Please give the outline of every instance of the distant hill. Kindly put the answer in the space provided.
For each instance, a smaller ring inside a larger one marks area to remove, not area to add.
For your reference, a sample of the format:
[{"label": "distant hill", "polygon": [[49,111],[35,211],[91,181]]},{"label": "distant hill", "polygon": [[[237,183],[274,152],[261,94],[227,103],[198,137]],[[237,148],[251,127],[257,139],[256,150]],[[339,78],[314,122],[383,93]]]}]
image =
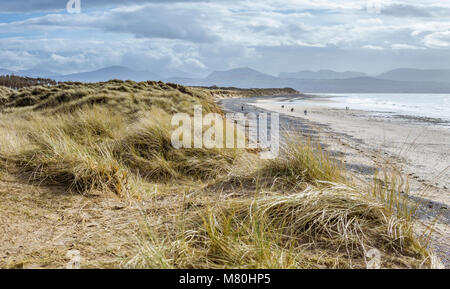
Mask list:
[{"label": "distant hill", "polygon": [[245,67],[243,68],[237,68],[225,71],[217,71],[213,72],[205,78],[186,78],[174,77],[165,79],[165,81],[194,86],[213,86],[226,87],[249,88],[269,88],[280,87],[279,78],[260,72],[250,68]]},{"label": "distant hill", "polygon": [[205,81],[209,83],[213,83],[218,86],[228,86],[232,83],[232,86],[240,87],[244,88],[249,87],[258,87],[258,85],[264,85],[264,87],[272,87],[271,84],[277,82],[279,78],[266,74],[262,73],[258,71],[246,67],[244,68],[238,68],[225,71],[215,71],[205,78]]},{"label": "distant hill", "polygon": [[60,74],[48,70],[34,69],[31,69],[27,70],[21,70],[13,73],[15,74],[15,75],[24,77],[41,78],[52,78],[52,79],[56,78],[60,76]]},{"label": "distant hill", "polygon": [[307,79],[345,79],[361,77],[365,77],[366,73],[349,71],[342,72],[338,72],[331,70],[320,70],[316,72],[314,71],[304,70],[306,71],[294,72],[293,73],[287,72],[281,72],[279,75],[280,78],[284,78]]},{"label": "distant hill", "polygon": [[58,77],[57,76],[57,80],[62,81],[67,81],[90,82],[96,82],[107,81],[112,79],[127,80],[141,81],[154,80],[159,80],[160,78],[157,74],[147,71],[137,71],[121,66],[112,66],[93,71],[80,73],[71,74]]},{"label": "distant hill", "polygon": [[428,69],[429,70],[423,69],[419,69],[401,68],[399,69],[395,69],[381,74],[376,78],[384,79],[400,81],[426,81],[439,82],[450,83],[450,70],[442,70],[432,69],[434,70]]}]

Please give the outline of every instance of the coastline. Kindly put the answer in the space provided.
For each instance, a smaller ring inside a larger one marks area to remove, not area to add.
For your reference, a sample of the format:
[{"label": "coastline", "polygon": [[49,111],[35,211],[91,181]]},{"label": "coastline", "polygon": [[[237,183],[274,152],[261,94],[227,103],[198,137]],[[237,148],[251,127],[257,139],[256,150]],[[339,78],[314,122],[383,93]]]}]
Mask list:
[{"label": "coastline", "polygon": [[[328,101],[320,96],[320,100],[315,96],[308,95],[296,101],[295,103],[285,102],[283,108],[278,104],[279,98],[257,100],[251,104],[260,108],[301,119],[304,122],[309,122],[311,127],[316,127],[325,137],[325,142],[330,145],[327,135],[332,134],[353,136],[349,138],[342,138],[350,140],[348,144],[363,150],[370,151],[376,155],[382,155],[392,157],[401,167],[402,171],[423,183],[446,192],[443,196],[450,205],[450,173],[449,169],[450,163],[450,127],[440,126],[436,119],[410,116],[393,115],[388,117],[373,111],[357,110],[348,110],[331,107],[313,105],[317,101]],[[304,115],[304,110],[307,110],[307,116]]]},{"label": "coastline", "polygon": [[[174,111],[188,113],[197,105],[207,105],[205,111],[223,113],[214,94],[207,91],[159,82],[141,83],[113,81],[93,84],[70,83],[50,89],[45,87],[23,89],[20,95],[7,95],[8,112],[2,113],[0,163],[1,226],[0,268],[62,268],[67,266],[67,251],[75,248],[83,259],[82,268],[228,268],[372,268],[368,248],[378,249],[382,268],[443,268],[442,263],[415,234],[416,222],[411,222],[407,211],[398,212],[387,199],[377,203],[375,197],[385,195],[381,180],[372,197],[358,192],[371,192],[370,185],[353,186],[343,178],[345,171],[326,156],[320,155],[310,143],[298,147],[292,141],[283,158],[270,161],[261,160],[254,150],[210,150],[206,147],[180,150],[170,145],[173,134],[170,125]],[[332,153],[331,157],[348,159],[347,167],[369,179],[374,167],[350,160],[350,156],[359,156],[359,148],[347,155],[342,152],[349,147],[331,147],[336,141],[363,142],[349,134],[335,132],[326,124],[282,113],[279,118],[283,126],[325,142],[323,148]],[[267,111],[257,106],[259,98],[249,99],[223,99],[219,101],[236,111],[252,112]],[[217,253],[211,254],[211,248],[217,248],[217,240],[223,240]],[[395,188],[393,193],[388,193],[390,200],[398,200]],[[101,103],[90,104],[100,93]],[[439,244],[446,244],[446,235]],[[402,196],[400,203],[408,205]],[[59,98],[69,94],[73,97]],[[438,201],[433,206],[442,206]]]},{"label": "coastline", "polygon": [[[385,117],[372,111],[345,109],[313,105],[318,101],[327,101],[326,98],[309,95],[300,95],[296,96],[262,97],[222,100],[218,103],[227,111],[238,111],[241,106],[245,106],[244,113],[252,112],[271,111],[280,113],[280,126],[302,132],[308,135],[314,135],[319,137],[320,141],[333,156],[345,163],[348,170],[363,181],[372,182],[374,173],[379,167],[394,166],[409,181],[411,198],[419,200],[422,205],[417,214],[418,220],[426,226],[435,222],[435,231],[432,242],[432,247],[442,260],[446,267],[450,268],[450,246],[447,242],[450,238],[450,216],[449,212],[450,204],[450,128],[438,125],[435,121],[420,117],[404,117],[398,116]],[[308,112],[305,117],[304,113],[305,108]]]}]

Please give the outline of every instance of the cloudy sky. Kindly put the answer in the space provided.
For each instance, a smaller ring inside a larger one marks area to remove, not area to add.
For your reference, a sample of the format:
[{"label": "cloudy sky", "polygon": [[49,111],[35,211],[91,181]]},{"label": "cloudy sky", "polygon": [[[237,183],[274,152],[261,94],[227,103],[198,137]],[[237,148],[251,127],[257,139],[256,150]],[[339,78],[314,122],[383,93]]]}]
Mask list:
[{"label": "cloudy sky", "polygon": [[81,0],[81,13],[70,14],[66,9],[67,2],[76,0],[0,0],[0,67],[13,70],[32,69],[46,69],[61,73],[69,73],[92,70],[112,65],[124,65],[135,69],[174,73],[181,71],[202,75],[211,71],[246,66],[275,75],[282,71],[290,71],[326,69],[363,71],[372,74],[399,67],[432,68],[450,68],[450,1],[432,0],[399,1],[389,0],[193,0]]}]

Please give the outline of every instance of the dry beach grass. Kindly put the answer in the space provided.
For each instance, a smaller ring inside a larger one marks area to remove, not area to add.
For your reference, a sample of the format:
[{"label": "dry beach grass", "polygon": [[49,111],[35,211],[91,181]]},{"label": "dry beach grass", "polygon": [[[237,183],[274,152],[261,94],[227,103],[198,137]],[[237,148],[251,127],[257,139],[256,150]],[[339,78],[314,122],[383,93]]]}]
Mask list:
[{"label": "dry beach grass", "polygon": [[[253,151],[241,149],[174,149],[171,145],[170,114],[177,112],[192,114],[194,105],[201,104],[205,112],[222,112],[216,104],[214,90],[187,87],[159,82],[112,81],[92,84],[64,83],[56,86],[24,88],[18,91],[0,89],[0,187],[2,231],[0,246],[0,267],[64,267],[67,262],[66,251],[76,248],[84,257],[82,267],[171,268],[366,268],[366,253],[373,247],[381,252],[382,268],[428,268],[436,266],[433,256],[413,230],[414,222],[406,199],[400,197],[399,187],[387,179],[384,186],[361,187],[352,182],[344,168],[316,144],[293,136],[278,160],[260,160]],[[220,90],[220,97],[226,96],[226,90]],[[235,96],[236,91],[230,91],[228,95]]]}]

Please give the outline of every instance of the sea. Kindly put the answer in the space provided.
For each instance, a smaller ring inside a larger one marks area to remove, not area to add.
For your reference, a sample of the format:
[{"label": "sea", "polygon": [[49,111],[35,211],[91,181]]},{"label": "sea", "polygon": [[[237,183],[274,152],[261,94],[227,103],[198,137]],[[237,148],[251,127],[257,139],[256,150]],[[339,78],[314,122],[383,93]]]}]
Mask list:
[{"label": "sea", "polygon": [[450,123],[450,94],[427,94],[391,93],[347,93],[343,94],[331,93],[324,94],[316,94],[317,95],[328,99],[330,101],[324,101],[314,102],[315,105],[323,105],[338,108],[343,108],[348,107],[351,109],[355,109],[369,111],[380,114],[409,116],[429,118],[441,120],[446,123]]}]

